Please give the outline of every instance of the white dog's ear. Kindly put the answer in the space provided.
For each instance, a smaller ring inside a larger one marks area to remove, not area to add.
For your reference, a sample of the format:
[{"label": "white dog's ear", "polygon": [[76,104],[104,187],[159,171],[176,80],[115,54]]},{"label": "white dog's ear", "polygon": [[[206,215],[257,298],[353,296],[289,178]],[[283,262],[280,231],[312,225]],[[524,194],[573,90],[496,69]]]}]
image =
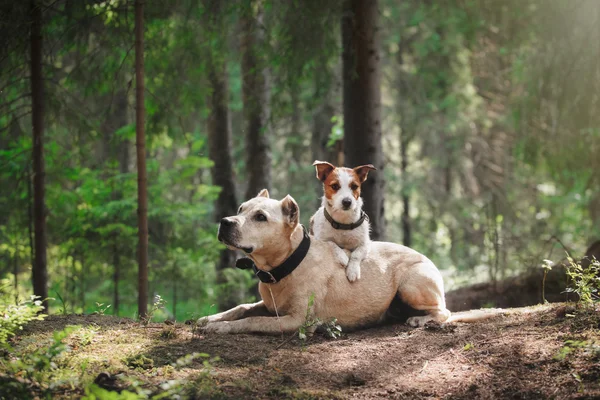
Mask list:
[{"label": "white dog's ear", "polygon": [[294,199],[288,194],[281,202],[282,212],[284,219],[293,229],[298,223],[299,219],[299,209],[298,205]]},{"label": "white dog's ear", "polygon": [[360,182],[362,183],[367,179],[368,173],[371,170],[376,170],[376,168],[371,164],[367,164],[369,165],[364,165],[356,167],[353,169],[359,178]]},{"label": "white dog's ear", "polygon": [[262,189],[258,194],[256,197],[264,197],[269,198],[269,193],[267,189]]},{"label": "white dog's ear", "polygon": [[336,167],[333,165],[327,162],[323,161],[315,160],[313,164],[316,168],[316,176],[320,181],[324,182],[327,178],[327,177]]}]

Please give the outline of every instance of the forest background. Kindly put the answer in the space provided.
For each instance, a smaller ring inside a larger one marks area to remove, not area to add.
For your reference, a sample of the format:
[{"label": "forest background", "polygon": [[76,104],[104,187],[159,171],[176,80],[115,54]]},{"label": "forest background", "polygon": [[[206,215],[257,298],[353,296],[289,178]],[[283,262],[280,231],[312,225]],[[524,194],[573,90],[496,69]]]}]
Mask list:
[{"label": "forest background", "polygon": [[[543,259],[563,259],[565,247],[578,257],[600,234],[600,4],[595,0],[387,0],[373,1],[146,0],[144,42],[149,252],[149,304],[161,295],[167,306],[155,315],[183,320],[255,298],[255,281],[250,273],[232,268],[236,256],[216,241],[217,221],[265,186],[276,199],[291,194],[299,202],[303,224],[317,208],[322,190],[311,165],[315,158],[349,166],[372,162],[379,169],[371,174],[363,192],[374,227],[373,238],[405,244],[429,256],[444,273],[447,290],[472,282],[495,281],[541,265]],[[1,0],[0,9],[0,288],[5,301],[19,301],[32,295],[37,221],[46,225],[44,247],[50,312],[105,312],[134,318],[137,307],[137,186],[135,125],[134,1],[63,0],[24,2]],[[35,149],[32,132],[32,71],[40,67],[44,124],[44,212],[36,213]],[[40,11],[41,57],[31,57],[32,10]]]}]

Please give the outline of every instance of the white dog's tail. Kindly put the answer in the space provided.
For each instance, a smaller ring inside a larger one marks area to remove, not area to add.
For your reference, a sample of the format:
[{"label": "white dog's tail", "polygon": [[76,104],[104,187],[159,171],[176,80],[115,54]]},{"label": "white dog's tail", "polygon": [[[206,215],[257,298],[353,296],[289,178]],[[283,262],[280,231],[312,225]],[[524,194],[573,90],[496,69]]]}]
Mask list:
[{"label": "white dog's tail", "polygon": [[507,310],[498,308],[494,309],[490,309],[472,310],[454,313],[445,321],[446,323],[457,322],[464,322],[468,323],[475,322],[495,317],[496,316],[503,315],[507,314]]}]

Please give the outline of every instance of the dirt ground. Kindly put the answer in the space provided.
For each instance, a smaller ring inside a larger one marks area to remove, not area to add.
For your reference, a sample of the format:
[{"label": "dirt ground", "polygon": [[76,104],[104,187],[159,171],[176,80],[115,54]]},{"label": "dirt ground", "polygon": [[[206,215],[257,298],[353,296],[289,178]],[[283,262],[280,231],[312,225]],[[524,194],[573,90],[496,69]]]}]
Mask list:
[{"label": "dirt ground", "polygon": [[[415,329],[402,324],[382,326],[344,334],[341,339],[328,339],[318,334],[303,343],[296,336],[272,337],[256,335],[206,335],[194,333],[190,325],[152,324],[146,327],[129,320],[105,316],[56,316],[30,324],[15,342],[17,350],[46,341],[51,331],[75,324],[93,331],[86,346],[79,339],[69,338],[72,350],[63,365],[75,370],[85,359],[87,379],[80,377],[78,383],[67,387],[58,385],[53,398],[72,398],[82,394],[81,387],[95,379],[98,384],[112,390],[129,388],[133,377],[139,386],[157,394],[166,381],[178,380],[185,383],[182,398],[260,399],[351,399],[585,399],[600,398],[600,309],[578,309],[561,303],[510,310],[505,314],[486,321],[468,324],[431,325]],[[193,352],[206,353],[218,359],[197,360],[180,368],[172,368],[170,364]],[[130,359],[141,355],[150,365],[133,368]],[[102,373],[111,377],[109,384],[101,382]]]}]

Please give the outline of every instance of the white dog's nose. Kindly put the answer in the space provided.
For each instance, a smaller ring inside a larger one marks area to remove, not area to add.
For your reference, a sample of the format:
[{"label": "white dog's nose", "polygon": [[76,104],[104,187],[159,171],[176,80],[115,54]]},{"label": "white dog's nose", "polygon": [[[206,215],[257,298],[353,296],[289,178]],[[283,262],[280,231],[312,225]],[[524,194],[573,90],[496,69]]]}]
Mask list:
[{"label": "white dog's nose", "polygon": [[227,227],[232,225],[236,222],[227,218],[222,218],[220,222],[221,225],[225,227]]}]

